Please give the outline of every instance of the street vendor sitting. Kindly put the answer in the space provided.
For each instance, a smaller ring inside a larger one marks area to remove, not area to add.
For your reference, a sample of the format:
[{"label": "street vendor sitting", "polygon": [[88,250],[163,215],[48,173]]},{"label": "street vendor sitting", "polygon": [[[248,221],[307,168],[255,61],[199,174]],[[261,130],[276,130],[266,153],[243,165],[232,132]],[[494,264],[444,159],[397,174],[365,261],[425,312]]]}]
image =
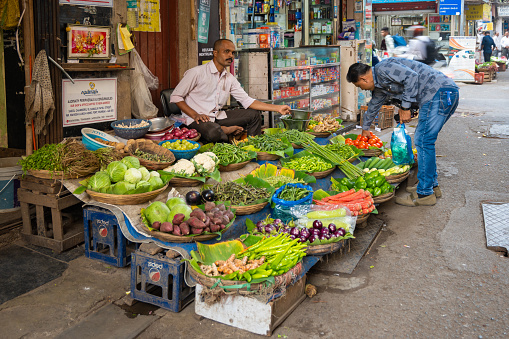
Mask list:
[{"label": "street vendor sitting", "polygon": [[[227,71],[233,60],[236,46],[228,39],[219,39],[214,43],[213,52],[213,60],[204,65],[197,66],[188,70],[171,95],[170,102],[175,103],[183,113],[186,125],[190,128],[196,129],[201,135],[205,142],[228,142],[228,135],[238,136],[246,131],[248,135],[259,135],[261,131],[261,111],[273,111],[288,115],[291,111],[289,106],[263,103],[248,96],[234,76]],[[245,109],[222,110],[231,94]]]}]

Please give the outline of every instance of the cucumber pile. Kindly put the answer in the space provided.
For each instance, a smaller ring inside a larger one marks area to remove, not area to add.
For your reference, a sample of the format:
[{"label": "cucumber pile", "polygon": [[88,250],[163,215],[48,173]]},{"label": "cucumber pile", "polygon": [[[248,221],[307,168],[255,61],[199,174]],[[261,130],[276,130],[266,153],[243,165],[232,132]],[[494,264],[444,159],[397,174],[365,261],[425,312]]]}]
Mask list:
[{"label": "cucumber pile", "polygon": [[355,166],[361,169],[382,169],[386,170],[395,166],[397,165],[389,158],[383,159],[376,157],[372,157],[365,162],[361,162]]}]

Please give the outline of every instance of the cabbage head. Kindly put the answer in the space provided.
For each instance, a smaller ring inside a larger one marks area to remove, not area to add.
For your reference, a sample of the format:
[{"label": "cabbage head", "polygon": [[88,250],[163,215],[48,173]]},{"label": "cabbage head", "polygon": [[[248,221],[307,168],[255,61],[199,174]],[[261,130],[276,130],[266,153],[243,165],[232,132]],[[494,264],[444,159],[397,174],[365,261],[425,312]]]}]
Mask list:
[{"label": "cabbage head", "polygon": [[150,171],[150,176],[153,177],[160,177],[160,174],[156,171]]},{"label": "cabbage head", "polygon": [[142,180],[142,175],[140,171],[137,169],[133,168],[129,168],[125,173],[124,178],[124,180],[130,183],[135,184]]},{"label": "cabbage head", "polygon": [[121,161],[123,163],[127,166],[128,169],[132,168],[139,169],[140,167],[140,163],[138,158],[131,156],[126,156],[128,157],[124,157]]},{"label": "cabbage head", "polygon": [[139,181],[136,185],[136,193],[141,193],[150,192],[152,189],[152,187],[149,182],[145,181],[141,180],[143,181]]},{"label": "cabbage head", "polygon": [[142,181],[148,181],[150,177],[150,173],[149,173],[148,169],[142,166],[139,169],[140,173],[141,171],[142,177]]},{"label": "cabbage head", "polygon": [[89,179],[88,184],[88,188],[94,191],[99,192],[102,188],[106,188],[110,186],[111,182],[108,174],[105,172],[100,171],[96,173]]},{"label": "cabbage head", "polygon": [[161,178],[159,177],[152,176],[148,181],[151,186],[152,186],[152,190],[156,190],[163,187],[164,185],[164,184]]},{"label": "cabbage head", "polygon": [[126,195],[128,191],[133,190],[135,189],[135,185],[125,181],[122,181],[118,182],[113,186],[112,191],[113,194],[122,195]]},{"label": "cabbage head", "polygon": [[144,211],[145,216],[150,223],[150,225],[157,221],[161,222],[161,223],[166,221],[167,217],[170,212],[169,208],[164,203],[159,201],[155,201],[146,208],[145,213]]},{"label": "cabbage head", "polygon": [[119,161],[115,161],[108,164],[108,165],[106,170],[112,182],[119,182],[123,180],[124,180],[124,176],[127,169],[126,165]]}]

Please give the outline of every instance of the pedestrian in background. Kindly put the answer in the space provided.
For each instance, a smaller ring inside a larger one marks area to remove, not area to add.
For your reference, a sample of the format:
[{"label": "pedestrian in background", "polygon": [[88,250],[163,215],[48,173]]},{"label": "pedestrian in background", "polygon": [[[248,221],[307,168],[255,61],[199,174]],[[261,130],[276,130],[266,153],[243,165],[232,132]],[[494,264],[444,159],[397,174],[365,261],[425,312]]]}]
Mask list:
[{"label": "pedestrian in background", "polygon": [[501,47],[502,57],[509,58],[509,31],[506,31],[504,35],[501,40]]},{"label": "pedestrian in background", "polygon": [[483,52],[484,58],[484,62],[488,62],[490,61],[493,50],[496,46],[494,41],[492,37],[490,35],[489,31],[484,31],[484,36],[481,43],[481,49]]},{"label": "pedestrian in background", "polygon": [[384,26],[381,30],[381,35],[383,38],[381,44],[380,50],[382,51],[382,57],[392,57],[394,53],[394,47],[395,49],[394,40],[392,37],[389,32],[389,28]]},{"label": "pedestrian in background", "polygon": [[493,56],[496,57],[500,57],[501,51],[501,38],[499,34],[499,32],[495,32],[493,39],[495,43],[496,47],[496,48],[493,52]]}]

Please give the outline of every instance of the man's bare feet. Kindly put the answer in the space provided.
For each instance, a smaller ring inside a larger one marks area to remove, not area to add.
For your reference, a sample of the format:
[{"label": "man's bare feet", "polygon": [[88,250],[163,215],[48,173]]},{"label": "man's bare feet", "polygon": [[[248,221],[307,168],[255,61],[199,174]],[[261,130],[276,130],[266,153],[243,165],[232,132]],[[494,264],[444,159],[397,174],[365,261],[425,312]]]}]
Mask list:
[{"label": "man's bare feet", "polygon": [[231,135],[229,134],[236,135],[240,135],[244,130],[242,127],[238,126],[221,126],[221,128],[226,135]]}]

